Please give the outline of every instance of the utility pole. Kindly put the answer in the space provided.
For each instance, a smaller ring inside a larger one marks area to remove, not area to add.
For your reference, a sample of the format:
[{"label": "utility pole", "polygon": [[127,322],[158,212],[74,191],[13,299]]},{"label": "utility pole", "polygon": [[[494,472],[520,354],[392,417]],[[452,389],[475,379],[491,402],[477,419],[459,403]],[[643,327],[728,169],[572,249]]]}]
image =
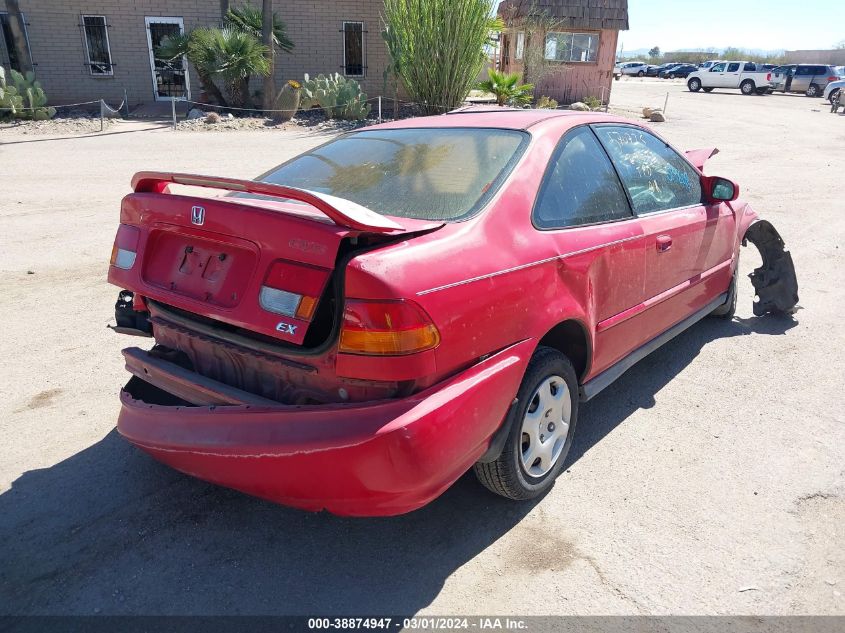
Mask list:
[{"label": "utility pole", "polygon": [[262,0],[262,42],[267,48],[267,53],[269,65],[269,73],[264,77],[263,84],[263,109],[266,111],[272,110],[275,97],[275,86],[274,79],[275,67],[274,58],[275,52],[273,38],[273,4],[272,0]]},{"label": "utility pole", "polygon": [[25,25],[23,17],[21,13],[18,0],[5,0],[5,4],[8,15],[9,27],[12,38],[12,45],[15,51],[19,66],[19,71],[24,74],[33,70],[25,35]]}]

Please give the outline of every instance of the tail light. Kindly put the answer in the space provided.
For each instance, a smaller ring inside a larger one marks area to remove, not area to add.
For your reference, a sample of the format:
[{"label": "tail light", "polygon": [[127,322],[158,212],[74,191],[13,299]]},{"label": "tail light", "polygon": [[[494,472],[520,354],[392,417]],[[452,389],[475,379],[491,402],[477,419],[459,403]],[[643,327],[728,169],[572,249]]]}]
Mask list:
[{"label": "tail light", "polygon": [[140,230],[136,227],[124,224],[120,224],[115,238],[110,261],[111,265],[124,270],[128,270],[132,268],[135,262],[137,255],[137,251],[140,234]]},{"label": "tail light", "polygon": [[378,301],[347,299],[345,307],[338,351],[345,353],[369,355],[404,355],[431,349],[440,343],[440,334],[428,315],[415,302],[404,300]]},{"label": "tail light", "polygon": [[827,78],[827,81],[830,82],[836,81],[840,78],[836,76],[831,76]]},{"label": "tail light", "polygon": [[259,301],[262,308],[271,312],[308,321],[312,319],[321,293],[328,274],[326,270],[296,263],[284,261],[277,261],[272,265],[259,293]]},{"label": "tail light", "polygon": [[767,73],[767,81],[771,81],[772,73]]}]

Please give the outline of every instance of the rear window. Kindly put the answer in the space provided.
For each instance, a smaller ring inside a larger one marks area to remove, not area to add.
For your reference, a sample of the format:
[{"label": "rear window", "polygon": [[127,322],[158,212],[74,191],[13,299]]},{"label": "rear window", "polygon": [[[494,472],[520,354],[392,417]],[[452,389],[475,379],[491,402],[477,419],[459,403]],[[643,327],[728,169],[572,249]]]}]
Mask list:
[{"label": "rear window", "polygon": [[469,216],[486,202],[505,178],[528,142],[528,134],[515,130],[472,128],[415,128],[362,131],[346,135],[297,157],[260,177],[259,181],[311,190],[350,200],[381,214],[420,219],[454,221]]}]

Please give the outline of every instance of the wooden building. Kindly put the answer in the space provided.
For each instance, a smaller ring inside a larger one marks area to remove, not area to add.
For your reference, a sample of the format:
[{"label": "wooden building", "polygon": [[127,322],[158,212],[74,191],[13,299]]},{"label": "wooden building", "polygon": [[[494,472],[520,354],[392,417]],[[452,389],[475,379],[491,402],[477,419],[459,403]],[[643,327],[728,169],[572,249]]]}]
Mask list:
[{"label": "wooden building", "polygon": [[592,96],[607,102],[611,88],[619,31],[629,29],[627,0],[504,0],[497,11],[507,26],[500,39],[497,64],[502,71],[522,73],[523,82],[535,84],[535,97],[548,96],[565,105]]}]

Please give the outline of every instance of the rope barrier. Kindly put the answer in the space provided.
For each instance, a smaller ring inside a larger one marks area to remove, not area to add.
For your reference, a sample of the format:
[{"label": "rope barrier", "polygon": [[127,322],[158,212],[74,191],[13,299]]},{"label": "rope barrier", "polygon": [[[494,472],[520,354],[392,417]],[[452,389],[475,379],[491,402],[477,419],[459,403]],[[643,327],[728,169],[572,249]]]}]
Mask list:
[{"label": "rope barrier", "polygon": [[[41,107],[53,107],[57,109],[62,108],[74,107],[83,105],[87,105],[99,103],[101,99],[91,101],[76,103],[59,105],[45,106]],[[0,108],[0,110],[9,111],[14,111],[29,110],[33,111],[39,108],[27,107],[22,107],[20,108]]]}]

